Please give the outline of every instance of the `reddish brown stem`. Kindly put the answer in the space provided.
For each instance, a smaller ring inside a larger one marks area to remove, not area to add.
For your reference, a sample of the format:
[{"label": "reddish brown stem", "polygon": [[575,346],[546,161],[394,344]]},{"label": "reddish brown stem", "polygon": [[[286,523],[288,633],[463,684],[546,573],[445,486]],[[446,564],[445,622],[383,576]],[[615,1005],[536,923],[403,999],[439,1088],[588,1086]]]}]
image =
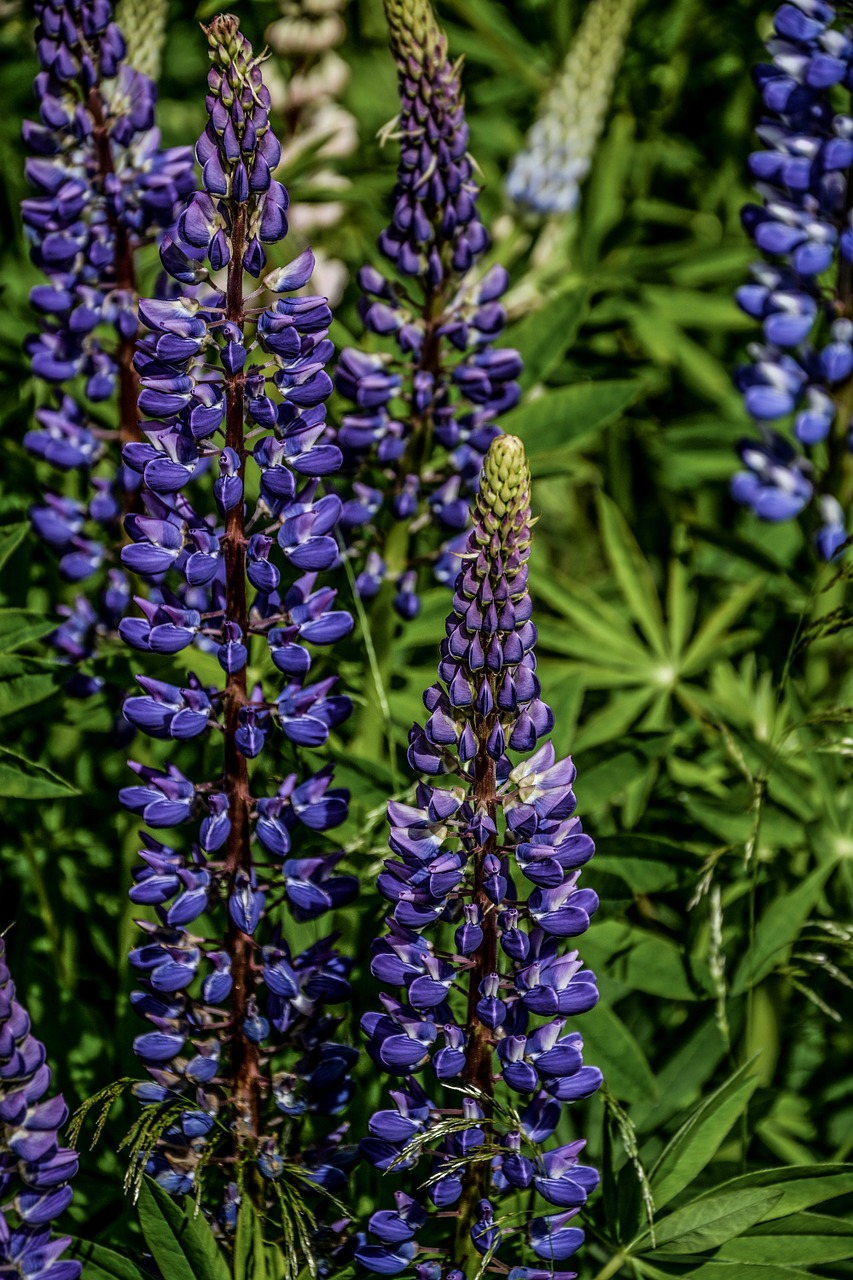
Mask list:
[{"label": "reddish brown stem", "polygon": [[[483,940],[474,955],[474,967],[468,971],[468,989],[466,1066],[463,1073],[463,1083],[477,1090],[476,1099],[482,1108],[486,1119],[491,1120],[493,1113],[494,1082],[492,1065],[493,1039],[488,1029],[480,1020],[477,1013],[480,984],[487,975],[497,972],[498,932],[495,908],[484,888],[484,863],[487,856],[495,851],[496,839],[491,835],[474,856],[473,900],[480,908]],[[472,1262],[476,1258],[469,1231],[476,1220],[478,1203],[486,1195],[489,1161],[475,1161],[465,1169],[458,1215],[454,1261],[459,1266],[468,1256]],[[484,749],[490,727],[484,719],[478,725],[479,749],[474,761],[473,801],[476,811],[485,813],[495,824],[498,804],[495,762]]]},{"label": "reddish brown stem", "polygon": [[[231,1064],[238,1132],[255,1138],[259,1132],[260,1108],[258,1048],[244,1037],[243,1027],[252,991],[252,941],[231,921],[226,943],[232,962],[232,1014],[234,1027],[231,1037]],[[226,849],[226,868],[229,896],[232,891],[239,872],[251,873],[252,863],[250,840],[250,793],[247,761],[235,744],[240,711],[247,701],[247,680],[245,667],[228,675],[224,698],[224,766],[223,787],[228,798],[231,827]],[[246,539],[243,501],[239,501],[227,513],[224,543],[226,574],[226,617],[248,634],[248,615],[246,585]],[[242,328],[244,321],[242,258],[245,244],[246,212],[243,206],[234,213],[232,233],[232,255],[228,269],[226,293],[226,318]],[[240,459],[239,473],[242,481],[245,471],[244,412],[245,382],[243,373],[225,375],[226,447],[233,449]]]},{"label": "reddish brown stem", "polygon": [[[138,377],[132,363],[135,346],[134,337],[121,337],[118,343],[116,358],[118,371],[119,431],[121,444],[143,439],[138,419],[138,402],[139,388]],[[110,210],[110,202],[106,201],[111,229],[114,237],[115,251],[114,263],[115,287],[136,296],[137,288],[133,249],[127,228]],[[93,86],[89,91],[87,103],[92,118],[95,149],[98,161],[100,188],[105,193],[107,178],[115,173],[108,129],[104,118],[102,101],[97,87]]]}]

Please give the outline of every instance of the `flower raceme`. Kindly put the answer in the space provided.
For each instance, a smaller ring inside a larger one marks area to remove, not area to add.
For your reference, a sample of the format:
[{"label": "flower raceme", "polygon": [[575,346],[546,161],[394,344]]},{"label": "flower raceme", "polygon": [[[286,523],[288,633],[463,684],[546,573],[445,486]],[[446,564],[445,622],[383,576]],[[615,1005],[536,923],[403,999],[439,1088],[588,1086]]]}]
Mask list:
[{"label": "flower raceme", "polygon": [[543,101],[538,116],[525,139],[524,146],[514,158],[505,183],[508,196],[523,213],[541,218],[572,213],[580,201],[580,185],[589,173],[610,102],[636,0],[595,0],[589,5],[563,65]]},{"label": "flower raceme", "polygon": [[[28,451],[60,472],[80,472],[90,488],[84,501],[49,491],[31,513],[34,529],[60,557],[60,571],[72,583],[90,582],[87,591],[61,610],[66,618],[52,638],[56,649],[74,665],[92,655],[99,632],[113,631],[130,597],[126,576],[116,563],[121,521],[138,481],[118,457],[121,443],[137,437],[137,381],[131,363],[137,326],[136,258],[140,248],[152,242],[173,221],[179,201],[194,188],[190,148],[161,149],[154,123],[154,89],[149,79],[127,65],[125,45],[107,0],[38,0],[37,52],[41,69],[35,82],[41,120],[24,124],[24,138],[30,153],[25,172],[36,194],[24,200],[22,214],[34,261],[47,278],[31,291],[31,302],[40,319],[40,331],[26,342],[34,375],[56,392],[36,413],[38,425],[24,437]],[[104,429],[88,406],[116,403],[114,425]],[[85,694],[99,687],[98,679],[78,673],[71,680],[72,691]]]},{"label": "flower raceme", "polygon": [[[503,1192],[531,1189],[556,1211],[537,1214],[528,1225],[528,1246],[548,1270],[515,1269],[512,1276],[573,1275],[550,1269],[575,1254],[584,1234],[569,1223],[599,1181],[596,1171],[580,1163],[583,1140],[542,1150],[557,1128],[563,1105],[591,1095],[602,1083],[598,1068],[583,1065],[582,1042],[570,1019],[594,1006],[598,997],[596,978],[566,941],[584,932],[597,905],[597,895],[577,882],[595,847],[575,814],[572,760],[557,760],[548,736],[553,714],[541,698],[534,653],[536,635],[527,583],[531,524],[529,472],[520,440],[501,435],[487,453],[441,652],[439,681],[425,692],[426,723],[410,733],[409,763],[420,775],[450,777],[451,786],[420,782],[414,804],[389,804],[391,857],[379,877],[378,889],[393,906],[385,934],[374,943],[371,971],[385,987],[381,1009],[363,1019],[369,1055],[395,1082],[389,1107],[373,1115],[361,1151],[379,1170],[410,1171],[428,1150],[432,1167],[426,1204],[399,1190],[394,1209],[374,1212],[356,1257],[367,1270],[389,1276],[413,1269],[420,1280],[471,1280],[485,1254],[500,1261],[506,1248],[518,1257],[519,1224],[502,1220],[498,1203]],[[448,1209],[457,1231],[447,1238]]]},{"label": "flower raceme", "polygon": [[31,1280],[77,1280],[82,1264],[60,1257],[70,1243],[70,1237],[53,1237],[50,1224],[69,1206],[73,1195],[70,1183],[78,1168],[76,1152],[59,1146],[58,1131],[67,1119],[68,1111],[61,1096],[46,1098],[52,1075],[46,1063],[44,1046],[31,1033],[30,1017],[18,1001],[7,963],[4,938],[0,938],[0,1199],[0,1274]]},{"label": "flower raceme", "polygon": [[[366,329],[397,349],[379,351],[343,350],[337,366],[336,387],[352,405],[336,436],[356,480],[342,522],[360,570],[356,584],[363,599],[376,595],[387,573],[395,582],[393,606],[404,619],[418,612],[417,576],[409,560],[427,555],[441,580],[452,582],[484,454],[499,429],[494,419],[518,402],[521,361],[517,351],[497,347],[507,316],[499,300],[507,285],[506,271],[497,265],[484,274],[475,270],[489,243],[477,209],[478,188],[468,147],[459,66],[449,60],[445,38],[427,0],[385,0],[391,46],[397,65],[401,107],[396,129],[400,152],[391,223],[379,238],[379,249],[391,267],[390,276],[369,265],[360,272],[361,312]],[[434,523],[448,541],[436,559],[436,542],[414,547],[415,536]]]},{"label": "flower raceme", "polygon": [[[131,898],[157,911],[131,961],[143,984],[132,1000],[153,1027],[134,1042],[151,1080],[137,1088],[140,1101],[172,1116],[146,1168],[172,1193],[192,1188],[200,1162],[218,1164],[204,1147],[217,1138],[234,1185],[226,1185],[220,1223],[230,1230],[243,1187],[259,1174],[269,1191],[299,1152],[308,1178],[332,1188],[342,1180],[339,1131],[311,1148],[305,1126],[309,1114],[338,1115],[348,1102],[355,1050],[334,1040],[339,1019],[329,1011],[349,998],[348,965],[326,936],[301,952],[288,938],[284,908],[295,922],[313,921],[355,896],[355,878],[337,873],[340,851],[329,852],[325,836],[346,818],[348,795],[333,786],[331,766],[305,777],[292,764],[300,746],[320,747],[351,710],[332,677],[310,681],[317,650],[347,635],[353,624],[319,576],[339,559],[335,531],[342,503],[321,486],[341,463],[325,422],[330,311],[324,298],[292,294],[310,281],[311,250],[265,276],[268,305],[254,303],[261,290],[243,283],[266,269],[266,247],[287,235],[288,194],[272,175],[281,151],[268,122],[269,99],[258,58],[228,14],[206,28],[212,67],[208,78],[207,125],[195,150],[204,176],[160,248],[163,265],[175,283],[169,297],[139,303],[144,335],[136,351],[144,440],[125,445],[124,463],[141,477],[143,509],[127,517],[123,563],[157,583],[157,592],[120,626],[132,649],[166,656],[199,647],[219,663],[224,687],[210,687],[191,673],[181,684],[140,676],[141,692],[125,701],[124,716],[150,736],[179,743],[217,731],[222,743],[221,769],[214,781],[193,780],[175,763],[163,770],[132,764],[138,782],[122,791],[122,803],[156,831],[198,822],[196,842],[178,849],[147,832]],[[273,795],[257,795],[247,762],[284,751],[286,776]],[[265,650],[279,677],[276,689],[248,681],[249,664]],[[190,480],[209,469],[210,479],[186,495]],[[278,1137],[284,1119],[292,1142],[280,1148]],[[207,492],[211,509],[197,510]]]},{"label": "flower raceme", "polygon": [[[763,326],[763,340],[748,348],[749,362],[738,370],[735,379],[760,436],[739,443],[742,470],[733,478],[733,496],[763,519],[776,522],[792,519],[817,502],[816,548],[829,560],[847,538],[847,515],[839,502],[838,472],[850,445],[849,410],[846,406],[853,368],[853,223],[848,192],[853,156],[853,115],[837,111],[837,87],[853,88],[853,29],[835,25],[835,9],[821,0],[788,0],[776,10],[773,33],[766,47],[771,60],[756,67],[755,78],[765,110],[757,131],[762,148],[751,154],[749,166],[762,202],[744,207],[743,225],[764,258],[753,269],[753,281],[737,290],[738,305]],[[770,424],[784,421],[791,429],[781,432]],[[835,273],[834,287],[826,285],[829,272]]]}]

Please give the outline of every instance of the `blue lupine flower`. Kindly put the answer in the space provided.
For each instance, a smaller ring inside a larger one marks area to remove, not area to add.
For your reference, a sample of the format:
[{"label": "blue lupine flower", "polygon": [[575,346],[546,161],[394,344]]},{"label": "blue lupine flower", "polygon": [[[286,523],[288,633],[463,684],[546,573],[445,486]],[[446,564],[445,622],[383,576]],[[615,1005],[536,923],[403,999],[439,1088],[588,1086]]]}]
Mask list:
[{"label": "blue lupine flower", "polygon": [[6,961],[5,940],[0,936],[0,1200],[0,1274],[43,1280],[78,1280],[82,1264],[60,1257],[70,1243],[70,1236],[52,1237],[51,1224],[70,1204],[73,1194],[70,1182],[77,1170],[77,1153],[59,1145],[58,1132],[69,1115],[61,1095],[45,1099],[51,1083],[51,1069],[46,1065],[44,1047],[31,1033],[30,1019],[18,1000]]},{"label": "blue lupine flower", "polygon": [[[173,764],[165,772],[133,765],[141,781],[120,793],[123,804],[156,830],[198,820],[198,844],[173,849],[146,833],[131,898],[157,912],[130,959],[142,985],[133,1002],[154,1027],[134,1042],[151,1079],[136,1089],[144,1106],[168,1106],[186,1097],[189,1110],[160,1137],[146,1170],[174,1195],[188,1191],[207,1143],[225,1143],[209,1164],[231,1172],[234,1158],[253,1160],[267,1183],[281,1175],[284,1160],[299,1156],[317,1181],[336,1182],[341,1137],[319,1149],[280,1151],[265,1128],[277,1110],[289,1116],[340,1113],[349,1101],[354,1050],[333,1040],[339,1019],[329,1011],[350,999],[349,966],[327,937],[296,955],[270,919],[284,901],[295,921],[314,920],[354,898],[356,878],[339,872],[340,851],[318,850],[314,834],[329,831],[347,818],[348,792],[333,787],[331,766],[303,778],[290,773],[273,797],[252,797],[248,763],[276,742],[321,747],[351,709],[332,676],[308,683],[316,651],[348,635],[353,622],[318,575],[335,565],[341,500],[320,485],[342,462],[325,422],[330,312],[325,298],[288,296],[308,282],[314,262],[310,250],[266,278],[272,304],[253,308],[243,278],[263,273],[267,245],[286,235],[287,191],[271,176],[281,152],[268,120],[269,96],[256,58],[233,17],[224,16],[206,28],[213,66],[208,77],[208,123],[196,149],[204,187],[190,197],[160,252],[163,266],[180,287],[165,298],[143,300],[138,311],[145,331],[133,359],[141,381],[144,439],[126,444],[124,463],[141,477],[142,510],[128,514],[122,560],[130,570],[157,580],[156,592],[120,630],[133,650],[176,654],[196,645],[216,653],[225,688],[204,685],[191,673],[179,683],[139,675],[140,693],[125,700],[124,717],[151,737],[181,742],[220,729],[224,746],[221,776],[211,783],[191,781]],[[264,645],[283,680],[249,688],[247,670],[252,645]],[[246,511],[246,476],[256,469],[260,494],[254,514]],[[198,475],[212,466],[212,503],[204,514]],[[222,1222],[232,1222],[230,1186],[223,1184]],[[226,279],[218,289],[209,272],[222,270]],[[213,936],[199,939],[202,918]],[[248,365],[249,350],[265,357]]]},{"label": "blue lupine flower", "polygon": [[[496,347],[507,318],[499,300],[509,282],[505,269],[496,265],[484,274],[476,270],[489,242],[477,210],[478,187],[468,149],[459,67],[453,64],[428,0],[385,0],[392,50],[397,63],[401,110],[397,124],[400,152],[392,220],[379,239],[379,247],[397,279],[368,266],[360,271],[361,313],[366,329],[395,344],[396,351],[370,354],[353,349],[341,352],[336,371],[336,388],[354,407],[344,416],[336,438],[357,478],[342,523],[358,567],[356,587],[366,600],[375,595],[387,570],[381,552],[393,526],[403,523],[413,539],[422,527],[436,528],[445,540],[468,526],[470,497],[475,491],[484,454],[499,430],[495,419],[518,402],[521,359],[515,350]],[[396,578],[392,605],[401,618],[410,619],[418,613],[417,574],[406,565]],[[439,552],[434,536],[422,549],[433,560]],[[438,458],[435,447],[446,451],[446,461]]]},{"label": "blue lupine flower", "polygon": [[[499,1262],[503,1243],[521,1228],[515,1218],[502,1223],[495,1202],[504,1191],[532,1187],[557,1209],[576,1211],[598,1184],[598,1173],[579,1162],[583,1141],[541,1150],[557,1129],[563,1104],[590,1096],[602,1083],[599,1069],[583,1064],[582,1040],[567,1019],[592,1008],[598,997],[595,976],[562,941],[585,932],[599,899],[577,879],[595,849],[576,817],[572,760],[557,760],[551,742],[539,743],[553,728],[552,712],[541,699],[534,653],[536,636],[527,584],[531,521],[528,472],[521,441],[502,435],[488,452],[439,661],[439,681],[424,694],[428,720],[410,734],[409,762],[422,775],[451,774],[451,787],[419,783],[413,804],[389,804],[390,856],[376,885],[392,907],[385,933],[373,943],[371,973],[401,995],[382,993],[382,1010],[365,1015],[362,1024],[371,1060],[403,1085],[390,1090],[395,1107],[373,1115],[361,1151],[380,1170],[414,1168],[419,1155],[403,1153],[413,1138],[428,1144],[431,1129],[458,1106],[458,1091],[434,1104],[414,1076],[428,1066],[440,1082],[456,1081],[463,1091],[464,1127],[432,1143],[433,1174],[439,1175],[445,1163],[462,1161],[486,1141],[501,1151],[491,1160],[456,1164],[430,1182],[428,1198],[443,1213],[460,1203],[453,1242],[422,1199],[398,1201],[397,1213],[380,1211],[368,1223],[373,1240],[356,1248],[357,1261],[373,1273],[395,1275],[409,1267],[413,1239],[444,1257],[434,1275],[448,1277],[491,1250]],[[559,1261],[575,1252],[583,1236],[562,1213],[530,1223],[529,1243],[536,1257]],[[521,1130],[509,1129],[492,1106],[498,1084],[521,1110]],[[461,919],[453,935],[458,951],[438,931]]]},{"label": "blue lupine flower", "polygon": [[[33,527],[59,555],[62,575],[75,584],[91,578],[113,557],[120,538],[120,519],[132,500],[137,478],[111,453],[110,438],[122,443],[137,437],[136,380],[130,363],[136,331],[135,255],[172,223],[179,202],[194,186],[190,148],[161,150],[154,122],[155,91],[149,79],[126,64],[124,39],[113,21],[109,2],[38,0],[36,46],[41,69],[35,82],[41,121],[24,124],[24,139],[31,154],[25,172],[36,194],[23,200],[22,215],[34,262],[48,279],[30,292],[41,330],[25,342],[34,374],[56,390],[55,400],[36,411],[37,426],[23,440],[30,452],[59,471],[77,470],[85,475],[91,491],[86,502],[70,502],[48,491],[32,512]],[[99,634],[115,629],[129,593],[125,585],[120,599],[114,594],[120,571],[111,570],[108,587],[98,581],[93,607],[81,596],[53,640],[66,661],[77,664],[92,654]],[[89,420],[86,404],[71,387],[82,377],[87,401],[98,402],[117,396],[117,421],[113,437]],[[97,683],[75,680],[71,691],[88,693]],[[115,344],[101,340],[104,325],[114,330]]]},{"label": "blue lupine flower", "polygon": [[[768,48],[771,61],[756,67],[755,78],[766,111],[756,131],[763,148],[750,155],[749,167],[763,201],[743,209],[743,226],[766,258],[753,268],[753,282],[738,289],[736,299],[742,310],[762,324],[764,341],[748,347],[749,363],[738,369],[735,379],[747,409],[760,428],[760,438],[738,445],[744,468],[733,478],[732,495],[766,521],[778,522],[798,517],[816,499],[820,526],[814,540],[822,558],[831,558],[846,539],[845,518],[833,496],[825,492],[823,449],[812,464],[808,451],[830,441],[831,434],[847,438],[850,428],[839,398],[853,371],[853,322],[837,313],[848,305],[846,279],[853,258],[853,228],[845,194],[853,158],[853,115],[836,112],[833,87],[853,82],[853,44],[850,27],[834,28],[835,9],[819,0],[792,0],[778,7]],[[834,266],[837,274],[835,297],[828,292],[824,275]],[[784,434],[769,425],[784,421],[791,429]]]}]

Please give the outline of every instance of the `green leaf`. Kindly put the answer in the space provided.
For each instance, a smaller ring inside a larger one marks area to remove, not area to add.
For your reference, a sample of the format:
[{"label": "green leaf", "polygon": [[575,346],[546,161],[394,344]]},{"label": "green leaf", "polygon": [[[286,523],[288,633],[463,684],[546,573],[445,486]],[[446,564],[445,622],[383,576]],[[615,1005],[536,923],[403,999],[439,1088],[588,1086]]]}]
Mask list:
[{"label": "green leaf", "polygon": [[69,1249],[69,1255],[83,1264],[83,1274],[87,1280],[149,1280],[148,1273],[139,1268],[135,1262],[110,1249],[90,1241],[74,1238]]},{"label": "green leaf", "polygon": [[4,747],[0,747],[0,797],[31,800],[60,799],[79,794],[78,790],[45,766],[31,761]]},{"label": "green leaf", "polygon": [[657,655],[664,660],[669,657],[666,633],[657,588],[649,567],[624,518],[614,503],[602,493],[598,493],[598,511],[602,535],[607,555],[623,595],[636,622]]},{"label": "green leaf", "polygon": [[10,653],[24,644],[40,639],[56,629],[57,623],[55,619],[47,618],[28,609],[0,609],[0,652]]},{"label": "green leaf", "polygon": [[9,559],[25,539],[29,531],[29,525],[26,521],[17,524],[0,527],[0,568],[1,570]]},{"label": "green leaf", "polygon": [[771,1187],[779,1189],[782,1194],[779,1202],[764,1219],[769,1222],[853,1192],[853,1164],[838,1163],[789,1166],[757,1171],[737,1177],[716,1188],[715,1192],[754,1187]]},{"label": "green leaf", "polygon": [[43,674],[30,673],[19,675],[0,681],[0,720],[29,706],[42,702],[56,692],[57,688],[56,682],[52,674]]},{"label": "green leaf", "polygon": [[738,966],[731,988],[731,995],[736,996],[759,984],[768,974],[788,960],[791,950],[822,892],[824,884],[834,868],[834,862],[827,862],[817,868],[794,890],[780,894],[760,918],[751,945]]},{"label": "green leaf", "polygon": [[655,1205],[660,1208],[691,1183],[713,1157],[735,1122],[746,1106],[758,1083],[756,1077],[748,1075],[752,1064],[747,1062],[717,1090],[694,1110],[665,1148],[651,1172],[650,1182]]},{"label": "green leaf", "polygon": [[784,1264],[811,1264],[853,1259],[853,1221],[815,1214],[802,1213],[754,1227],[748,1235],[726,1243],[721,1251],[720,1257],[746,1262],[776,1262]]},{"label": "green leaf", "polygon": [[683,657],[680,666],[680,673],[684,676],[701,673],[711,659],[719,658],[719,644],[730,628],[741,616],[749,605],[766,587],[766,577],[757,577],[728,592],[722,603],[705,619]]},{"label": "green leaf", "polygon": [[519,379],[521,386],[526,390],[538,382],[544,381],[560,362],[564,354],[573,344],[579,328],[588,310],[588,291],[584,285],[573,284],[545,301],[544,305],[513,326],[507,335],[507,343],[519,352],[524,362],[524,369]]},{"label": "green leaf", "polygon": [[182,1208],[152,1180],[145,1177],[141,1186],[138,1207],[140,1222],[145,1241],[163,1275],[170,1280],[231,1280],[230,1269],[204,1217],[197,1209],[190,1197],[185,1197]]},{"label": "green leaf", "polygon": [[633,1035],[621,1020],[607,1005],[599,1004],[584,1017],[582,1034],[585,1048],[585,1060],[600,1067],[611,1091],[620,1101],[637,1102],[658,1096],[656,1082],[645,1054]]},{"label": "green leaf", "polygon": [[501,421],[505,431],[517,435],[523,440],[533,474],[537,475],[537,461],[556,450],[569,451],[586,438],[595,434],[619,419],[640,394],[644,385],[640,379],[618,380],[580,383],[549,391],[506,414]]},{"label": "green leaf", "polygon": [[262,1224],[248,1196],[243,1196],[238,1216],[234,1250],[234,1280],[267,1280],[267,1273]]},{"label": "green leaf", "polygon": [[678,1209],[655,1225],[655,1252],[687,1254],[699,1252],[716,1247],[749,1228],[779,1201],[780,1193],[761,1188],[731,1192],[696,1200]]},{"label": "green leaf", "polygon": [[744,1263],[739,1261],[715,1259],[706,1263],[699,1269],[682,1274],[681,1280],[799,1280],[808,1280],[815,1274],[795,1267],[790,1267],[774,1263]]}]

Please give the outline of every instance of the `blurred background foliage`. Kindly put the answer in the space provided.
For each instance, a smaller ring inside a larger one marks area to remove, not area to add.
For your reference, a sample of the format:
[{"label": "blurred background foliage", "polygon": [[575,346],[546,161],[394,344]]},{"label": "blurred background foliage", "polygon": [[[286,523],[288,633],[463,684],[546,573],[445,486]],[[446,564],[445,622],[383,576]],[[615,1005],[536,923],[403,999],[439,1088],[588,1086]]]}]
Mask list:
[{"label": "blurred background foliage", "polygon": [[[526,359],[525,399],[501,424],[526,440],[537,484],[533,588],[538,610],[542,685],[557,714],[556,748],[575,755],[580,812],[600,851],[586,878],[603,902],[582,954],[600,973],[602,1004],[579,1027],[608,1087],[577,1121],[606,1177],[588,1212],[583,1275],[702,1276],[701,1280],[853,1275],[852,1175],[838,1166],[853,1154],[853,923],[853,792],[849,785],[853,713],[848,568],[817,564],[808,528],[760,525],[728,497],[736,441],[747,426],[730,374],[752,334],[731,296],[753,257],[738,224],[757,108],[750,77],[771,12],[755,0],[666,0],[638,5],[608,122],[577,216],[540,225],[513,220],[501,181],[584,9],[569,0],[444,0],[438,6],[454,55],[463,54],[472,151],[482,169],[484,219],[512,276],[510,344]],[[133,1070],[126,953],[135,932],[127,891],[137,836],[116,801],[128,753],[113,724],[121,692],[132,683],[133,659],[116,649],[106,692],[88,703],[64,699],[58,670],[39,643],[66,588],[24,523],[40,482],[21,444],[38,396],[21,351],[36,273],[29,263],[17,209],[25,191],[20,120],[32,111],[31,15],[5,0],[3,14],[2,234],[0,548],[2,916],[14,969],[70,1104]],[[384,909],[372,886],[385,843],[384,800],[409,786],[400,748],[433,673],[449,597],[436,586],[395,642],[388,695],[391,717],[381,758],[358,758],[340,738],[330,749],[354,802],[343,839],[364,891],[336,924],[359,959],[349,1035],[377,996],[364,959]],[[394,69],[386,48],[381,0],[350,0],[342,54],[351,71],[342,101],[358,122],[358,150],[331,163],[341,218],[309,239],[349,272],[332,335],[339,345],[362,342],[354,277],[387,217],[396,156],[376,135],[397,111]],[[201,129],[207,59],[196,23],[216,10],[172,0],[161,85],[160,123],[167,144],[193,139]],[[107,1244],[128,1241],[114,1140],[87,1159],[72,1214]],[[284,174],[293,202],[328,199],[310,146]],[[259,46],[278,6],[247,1],[238,8],[246,32]],[[342,659],[342,681],[357,700],[364,685],[364,651],[358,635]],[[361,1102],[348,1117],[357,1140],[379,1085],[363,1059]],[[369,1207],[377,1174],[360,1168],[352,1188],[356,1210]],[[115,1138],[129,1122],[120,1103],[106,1131]],[[659,1225],[648,1236],[648,1176]],[[288,257],[310,238],[295,229]],[[701,1211],[722,1196],[723,1215]]]}]

